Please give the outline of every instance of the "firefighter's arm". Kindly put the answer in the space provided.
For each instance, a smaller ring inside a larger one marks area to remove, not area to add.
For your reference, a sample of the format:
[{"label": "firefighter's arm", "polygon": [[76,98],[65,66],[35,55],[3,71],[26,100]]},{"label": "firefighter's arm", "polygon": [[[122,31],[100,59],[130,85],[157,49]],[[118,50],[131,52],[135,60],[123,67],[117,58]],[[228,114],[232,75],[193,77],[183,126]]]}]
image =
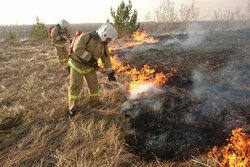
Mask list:
[{"label": "firefighter's arm", "polygon": [[109,53],[107,47],[105,47],[105,50],[106,54],[104,54],[101,58],[101,60],[103,64],[104,68],[103,68],[105,72],[108,76],[108,78],[110,82],[113,81],[117,81],[114,75],[115,74],[113,70],[111,61]]},{"label": "firefighter's arm", "polygon": [[70,43],[72,42],[72,37],[69,30],[66,31],[66,36]]},{"label": "firefighter's arm", "polygon": [[61,41],[65,41],[69,43],[73,42],[72,41],[71,36],[68,30],[66,30],[66,32],[62,35],[61,36]]},{"label": "firefighter's arm", "polygon": [[53,28],[51,32],[51,36],[52,40],[51,41],[51,45],[57,47],[63,47],[65,42],[59,34],[58,36],[59,32],[58,33],[59,29],[56,27],[54,28]]},{"label": "firefighter's arm", "polygon": [[57,38],[58,30],[57,28],[53,28],[51,31],[51,37],[52,41],[51,39],[51,44],[53,45],[57,42]]},{"label": "firefighter's arm", "polygon": [[76,38],[75,43],[73,49],[74,53],[76,54],[90,66],[95,66],[97,63],[98,58],[94,57],[91,53],[87,51],[86,46],[89,39],[89,34],[83,34]]}]

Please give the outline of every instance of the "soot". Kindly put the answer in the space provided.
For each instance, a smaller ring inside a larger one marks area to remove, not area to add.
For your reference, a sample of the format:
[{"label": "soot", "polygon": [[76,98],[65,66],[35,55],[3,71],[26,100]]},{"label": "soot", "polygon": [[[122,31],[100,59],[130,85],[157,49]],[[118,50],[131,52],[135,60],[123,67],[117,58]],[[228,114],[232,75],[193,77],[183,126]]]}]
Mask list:
[{"label": "soot", "polygon": [[[231,130],[246,123],[244,115],[246,111],[238,107],[240,102],[235,102],[235,105],[226,106],[228,105],[217,106],[212,108],[207,107],[213,105],[214,101],[209,101],[211,95],[193,98],[189,89],[182,88],[186,86],[177,87],[169,85],[175,85],[171,83],[167,86],[160,88],[160,92],[158,89],[150,87],[143,92],[137,92],[136,96],[129,97],[127,101],[123,104],[122,113],[129,118],[131,126],[131,131],[126,135],[125,140],[133,152],[146,160],[153,160],[157,159],[170,160],[186,160],[192,155],[194,156],[206,153],[214,146],[220,146],[226,144],[227,140],[226,140],[231,132]],[[204,110],[204,106],[208,108],[208,110]],[[180,82],[180,80],[173,80],[174,83],[176,81]]]}]

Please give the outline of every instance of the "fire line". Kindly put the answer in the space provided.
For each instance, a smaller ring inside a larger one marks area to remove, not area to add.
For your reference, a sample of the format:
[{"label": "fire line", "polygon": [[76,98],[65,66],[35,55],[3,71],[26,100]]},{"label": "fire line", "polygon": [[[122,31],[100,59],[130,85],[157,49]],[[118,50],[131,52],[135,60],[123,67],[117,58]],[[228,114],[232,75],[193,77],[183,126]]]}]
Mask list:
[{"label": "fire line", "polygon": [[228,145],[221,148],[219,148],[216,146],[210,151],[208,155],[211,157],[213,157],[218,160],[219,163],[220,161],[221,166],[236,167],[246,167],[250,166],[250,136],[242,132],[242,128],[237,128],[232,131],[232,135],[230,136],[229,143]]}]

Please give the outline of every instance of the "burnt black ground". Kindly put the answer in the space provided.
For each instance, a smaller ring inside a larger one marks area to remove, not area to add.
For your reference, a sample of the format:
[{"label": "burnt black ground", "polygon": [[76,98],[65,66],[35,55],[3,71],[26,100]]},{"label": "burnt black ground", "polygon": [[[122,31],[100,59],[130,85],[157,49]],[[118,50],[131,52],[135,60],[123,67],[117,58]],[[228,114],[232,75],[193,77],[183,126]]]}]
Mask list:
[{"label": "burnt black ground", "polygon": [[[237,127],[242,127],[248,135],[249,134],[250,124],[250,71],[250,29],[243,29],[239,30],[215,31],[195,31],[188,34],[177,34],[173,35],[157,36],[160,41],[156,44],[145,44],[125,49],[119,51],[119,58],[124,62],[137,67],[146,64],[156,68],[160,72],[168,73],[171,67],[176,67],[178,70],[178,74],[171,78],[166,85],[161,86],[162,93],[154,93],[154,88],[134,99],[127,99],[122,109],[122,113],[130,118],[131,126],[131,131],[126,137],[126,141],[133,152],[145,159],[152,160],[156,158],[178,160],[188,159],[192,155],[206,154],[214,146],[219,146],[227,144],[227,139],[232,130]],[[151,106],[159,103],[161,107],[156,109]]]}]

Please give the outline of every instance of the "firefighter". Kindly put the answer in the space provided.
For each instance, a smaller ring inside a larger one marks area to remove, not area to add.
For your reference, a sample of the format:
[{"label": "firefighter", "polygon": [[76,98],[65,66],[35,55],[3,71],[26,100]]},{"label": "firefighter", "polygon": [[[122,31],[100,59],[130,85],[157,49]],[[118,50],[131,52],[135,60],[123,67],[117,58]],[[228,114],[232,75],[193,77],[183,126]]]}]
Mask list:
[{"label": "firefighter", "polygon": [[81,89],[83,85],[83,76],[84,76],[88,86],[89,94],[89,103],[90,107],[95,107],[101,105],[100,98],[99,90],[98,86],[97,71],[99,67],[97,62],[100,57],[103,65],[103,68],[110,82],[112,81],[116,81],[115,74],[113,70],[107,45],[113,39],[117,38],[118,34],[116,29],[109,23],[105,23],[100,26],[98,30],[88,33],[78,33],[74,38],[71,44],[72,48],[72,52],[69,59],[68,64],[70,68],[70,78],[68,92],[69,99],[68,106],[68,113],[73,117],[76,113],[76,106],[78,102]]},{"label": "firefighter", "polygon": [[62,19],[57,25],[52,27],[50,31],[51,31],[50,33],[51,41],[51,45],[56,48],[56,52],[58,60],[60,64],[66,63],[68,61],[68,57],[66,45],[67,42],[70,43],[70,34],[69,29],[70,25],[67,20]]}]

